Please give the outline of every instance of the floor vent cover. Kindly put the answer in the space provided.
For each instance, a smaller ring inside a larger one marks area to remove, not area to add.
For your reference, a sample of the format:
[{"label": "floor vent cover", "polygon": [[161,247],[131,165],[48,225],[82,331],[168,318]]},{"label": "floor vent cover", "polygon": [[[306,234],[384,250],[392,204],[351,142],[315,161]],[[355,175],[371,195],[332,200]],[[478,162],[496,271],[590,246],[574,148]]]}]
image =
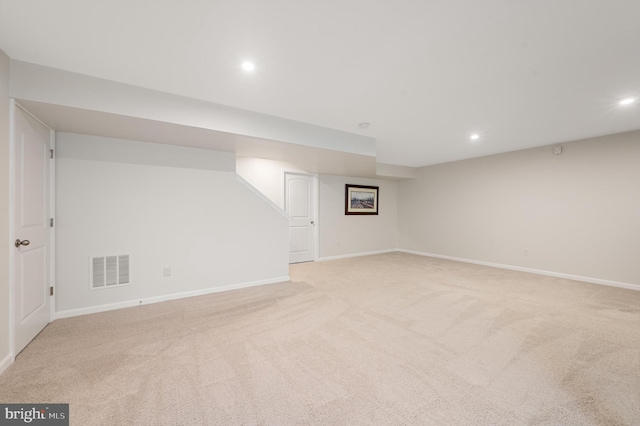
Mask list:
[{"label": "floor vent cover", "polygon": [[107,288],[130,283],[130,269],[129,255],[115,255],[111,256],[101,256],[91,257],[91,263],[90,268],[91,274],[90,281],[92,289]]}]

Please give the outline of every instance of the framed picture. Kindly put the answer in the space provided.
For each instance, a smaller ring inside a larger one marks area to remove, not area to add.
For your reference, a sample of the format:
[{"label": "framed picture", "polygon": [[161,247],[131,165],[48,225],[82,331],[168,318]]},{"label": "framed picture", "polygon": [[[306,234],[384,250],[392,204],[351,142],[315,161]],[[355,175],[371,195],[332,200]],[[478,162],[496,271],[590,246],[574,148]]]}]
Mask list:
[{"label": "framed picture", "polygon": [[345,215],[378,215],[378,199],[379,187],[346,184],[345,193]]}]

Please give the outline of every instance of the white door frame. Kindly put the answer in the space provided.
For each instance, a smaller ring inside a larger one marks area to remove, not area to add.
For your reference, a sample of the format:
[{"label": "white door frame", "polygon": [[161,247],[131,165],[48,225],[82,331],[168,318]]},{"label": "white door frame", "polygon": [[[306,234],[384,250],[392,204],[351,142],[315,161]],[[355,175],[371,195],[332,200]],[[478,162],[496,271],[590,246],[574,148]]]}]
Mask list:
[{"label": "white door frame", "polygon": [[319,193],[318,174],[306,173],[305,172],[291,171],[283,169],[281,175],[281,206],[284,211],[286,207],[285,203],[286,191],[286,175],[310,176],[312,179],[314,191],[314,207],[315,225],[313,230],[314,240],[314,255],[313,262],[318,261],[319,257],[319,229],[321,225],[319,217]]},{"label": "white door frame", "polygon": [[[14,231],[15,221],[14,213],[15,199],[15,156],[16,152],[15,141],[15,132],[16,108],[20,108],[25,113],[48,129],[50,133],[50,149],[55,150],[55,131],[31,113],[12,98],[10,100],[10,143],[9,166],[10,199],[9,218],[9,243],[15,240],[16,236]],[[11,362],[13,363],[17,354],[15,352],[15,296],[16,290],[15,285],[15,269],[14,265],[15,257],[15,250],[10,250],[9,263],[9,348],[11,356]],[[54,296],[51,296],[50,302],[49,323],[55,318],[55,226],[50,228],[49,253],[49,262],[50,266],[49,277],[49,286],[54,288]],[[51,160],[49,170],[49,191],[50,217],[55,219],[55,154],[53,159]]]}]

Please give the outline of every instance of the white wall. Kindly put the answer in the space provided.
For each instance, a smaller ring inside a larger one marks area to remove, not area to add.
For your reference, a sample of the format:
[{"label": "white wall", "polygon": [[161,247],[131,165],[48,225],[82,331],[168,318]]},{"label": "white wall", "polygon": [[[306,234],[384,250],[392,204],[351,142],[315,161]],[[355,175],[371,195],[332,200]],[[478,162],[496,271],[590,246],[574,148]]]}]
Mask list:
[{"label": "white wall", "polygon": [[284,171],[292,172],[308,173],[295,165],[290,163],[266,159],[247,157],[237,157],[236,162],[236,172],[249,183],[274,203],[282,209],[284,209],[283,201],[284,181]]},{"label": "white wall", "polygon": [[417,179],[399,183],[399,248],[434,254],[566,274],[613,282],[640,285],[640,131],[636,131],[562,144],[564,151],[562,155],[553,155],[552,147],[544,147],[426,167],[419,170]]},{"label": "white wall", "polygon": [[[319,179],[319,222],[320,226],[319,245],[320,257],[322,258],[380,251],[393,250],[397,247],[397,183],[393,181],[374,179],[355,178],[340,176],[321,175]],[[346,183],[360,185],[379,186],[379,215],[344,215],[345,187]]]},{"label": "white wall", "polygon": [[[61,316],[90,311],[94,306],[147,299],[188,292],[203,292],[248,283],[281,281],[288,277],[288,222],[280,213],[241,184],[234,173],[235,159],[233,154],[204,150],[63,133],[58,133],[56,169],[56,281],[57,285],[56,310]],[[132,285],[89,291],[89,257],[93,255],[131,254]],[[163,277],[164,266],[172,267],[172,277]]]},{"label": "white wall", "polygon": [[7,367],[12,357],[10,353],[10,295],[9,291],[10,283],[9,273],[10,239],[9,219],[10,199],[9,171],[10,145],[9,125],[10,121],[9,104],[9,84],[10,62],[9,57],[0,49],[0,241],[3,241],[0,245],[0,374]]},{"label": "white wall", "polygon": [[[353,255],[396,249],[397,236],[396,224],[397,196],[397,185],[395,181],[326,175],[318,175],[318,218],[319,258]],[[277,205],[283,208],[284,172],[307,173],[295,164],[271,160],[245,157],[238,157],[236,163],[236,172]],[[346,216],[344,213],[345,183],[375,186],[380,186],[380,214],[376,216]]]}]

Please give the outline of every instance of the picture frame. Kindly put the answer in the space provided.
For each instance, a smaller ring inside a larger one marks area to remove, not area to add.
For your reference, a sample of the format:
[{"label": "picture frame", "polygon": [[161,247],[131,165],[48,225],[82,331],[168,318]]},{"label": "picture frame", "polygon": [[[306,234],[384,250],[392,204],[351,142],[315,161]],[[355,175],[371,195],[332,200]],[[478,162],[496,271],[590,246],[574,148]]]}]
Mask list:
[{"label": "picture frame", "polygon": [[345,187],[345,215],[378,215],[379,191],[379,187],[375,186],[369,186],[346,184]]}]

